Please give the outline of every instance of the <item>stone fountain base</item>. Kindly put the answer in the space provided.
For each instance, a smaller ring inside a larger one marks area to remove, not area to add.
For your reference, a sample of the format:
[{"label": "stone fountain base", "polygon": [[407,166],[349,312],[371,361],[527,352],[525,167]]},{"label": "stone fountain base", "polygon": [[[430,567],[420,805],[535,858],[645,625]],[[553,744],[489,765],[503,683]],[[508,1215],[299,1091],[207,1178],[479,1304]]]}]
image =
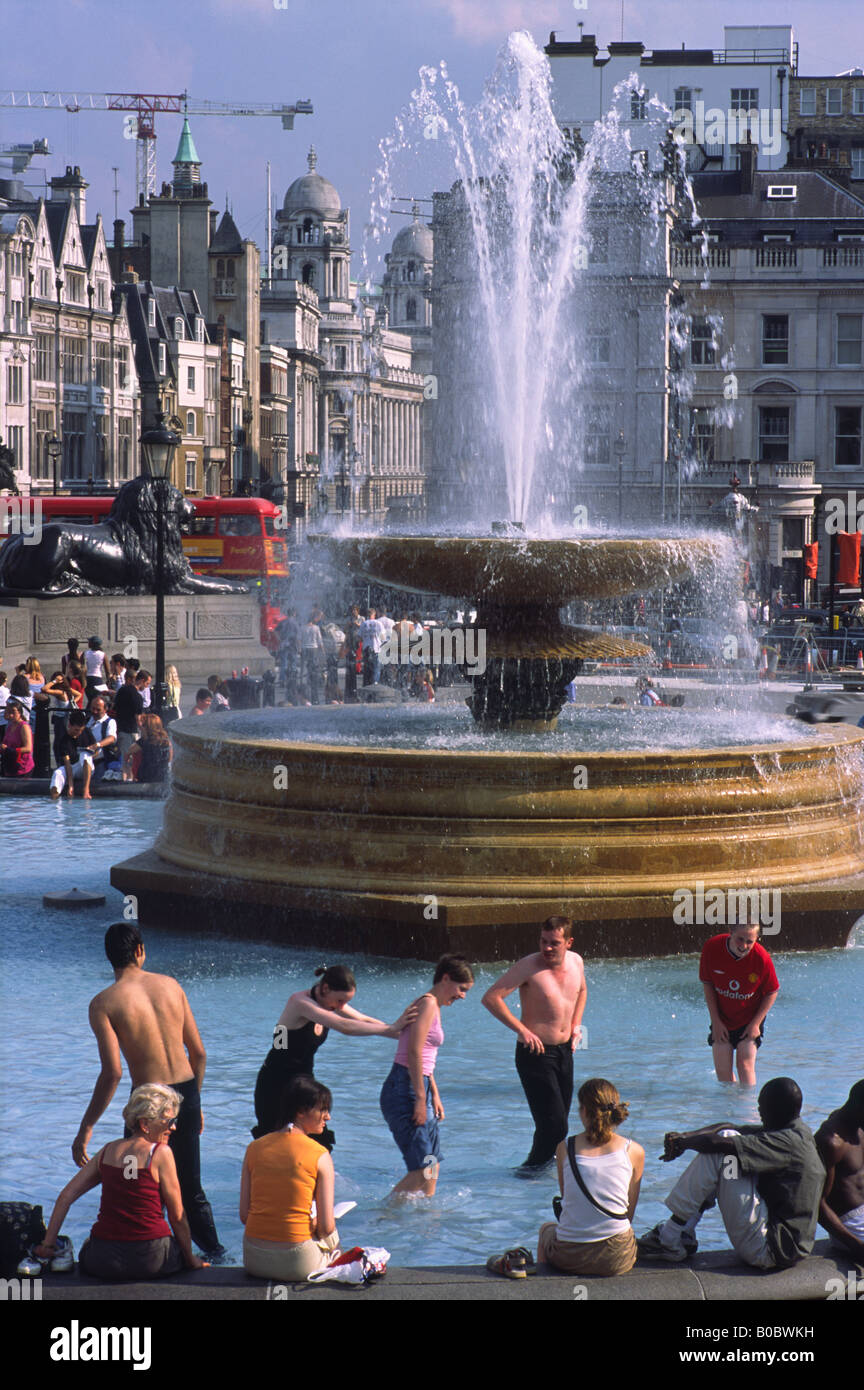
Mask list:
[{"label": "stone fountain base", "polygon": [[[477,752],[286,743],[255,735],[262,717],[250,713],[241,732],[221,734],[213,719],[177,729],[173,788],[155,849],[114,867],[111,883],[137,898],[139,918],[145,925],[173,925],[345,950],[430,959],[451,948],[482,960],[510,958],[532,948],[542,919],[563,911],[577,920],[576,946],[594,956],[653,955],[692,951],[727,924],[709,907],[718,895],[745,889],[762,891],[771,916],[766,943],[783,950],[843,946],[864,907],[860,797],[863,733],[851,727],[818,732],[792,744],[645,753],[631,751],[581,755],[539,752]],[[681,907],[681,890],[693,893],[693,912]]]}]

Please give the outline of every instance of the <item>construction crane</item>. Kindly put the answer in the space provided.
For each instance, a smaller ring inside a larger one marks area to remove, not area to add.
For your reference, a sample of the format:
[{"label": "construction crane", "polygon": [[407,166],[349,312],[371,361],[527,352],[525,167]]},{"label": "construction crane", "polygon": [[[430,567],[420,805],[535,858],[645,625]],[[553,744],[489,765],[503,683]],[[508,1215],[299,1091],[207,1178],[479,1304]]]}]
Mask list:
[{"label": "construction crane", "polygon": [[155,116],[159,112],[209,116],[275,116],[281,119],[283,129],[292,130],[296,114],[313,114],[311,100],[298,100],[292,104],[224,103],[193,99],[185,92],[178,94],[118,93],[90,93],[55,91],[40,92],[0,90],[0,107],[78,112],[87,111],[118,111],[130,113],[124,121],[124,137],[136,140],[136,202],[156,191]]},{"label": "construction crane", "polygon": [[0,146],[0,163],[5,163],[9,165],[13,174],[24,172],[29,166],[32,159],[38,155],[48,156],[52,153],[48,145],[47,139],[43,138],[31,142]]}]

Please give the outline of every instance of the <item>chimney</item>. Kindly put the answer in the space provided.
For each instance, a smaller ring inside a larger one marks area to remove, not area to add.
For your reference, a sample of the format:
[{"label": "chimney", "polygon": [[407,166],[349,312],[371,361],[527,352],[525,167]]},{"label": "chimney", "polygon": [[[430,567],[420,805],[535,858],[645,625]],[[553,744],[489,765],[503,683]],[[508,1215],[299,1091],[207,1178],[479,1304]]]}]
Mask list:
[{"label": "chimney", "polygon": [[65,175],[53,177],[50,182],[51,190],[50,202],[55,203],[72,202],[75,206],[80,226],[86,222],[86,190],[89,185],[83,178],[79,166],[66,166]]},{"label": "chimney", "polygon": [[115,219],[113,224],[114,238],[114,251],[123,251],[125,244],[125,223],[123,219]]},{"label": "chimney", "polygon": [[740,193],[752,194],[754,188],[757,157],[757,150],[748,131],[746,142],[738,146],[739,155],[740,187]]}]

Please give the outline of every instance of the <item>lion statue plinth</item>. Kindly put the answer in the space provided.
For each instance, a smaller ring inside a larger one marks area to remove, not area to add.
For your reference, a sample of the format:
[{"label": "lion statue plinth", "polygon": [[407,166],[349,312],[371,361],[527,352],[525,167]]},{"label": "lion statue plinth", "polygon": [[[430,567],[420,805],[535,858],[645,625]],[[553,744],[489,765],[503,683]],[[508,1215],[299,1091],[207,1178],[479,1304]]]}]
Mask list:
[{"label": "lion statue plinth", "polygon": [[194,516],[194,506],[173,486],[142,476],[125,483],[117,493],[107,520],[100,524],[49,523],[37,537],[14,535],[0,548],[0,587],[17,593],[96,594],[115,592],[138,594],[155,592],[157,563],[157,486],[163,486],[163,573],[165,594],[222,594],[246,592],[245,586],[235,581],[194,574],[182,547],[182,530]]}]

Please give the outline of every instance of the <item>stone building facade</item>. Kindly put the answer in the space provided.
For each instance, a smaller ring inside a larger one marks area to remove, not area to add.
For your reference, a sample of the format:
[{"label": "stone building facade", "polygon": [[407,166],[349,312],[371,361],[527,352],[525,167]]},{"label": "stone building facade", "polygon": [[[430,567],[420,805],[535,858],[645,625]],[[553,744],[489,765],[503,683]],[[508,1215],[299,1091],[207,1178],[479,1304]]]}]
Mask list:
[{"label": "stone building facade", "polygon": [[[76,165],[52,180],[49,199],[0,197],[0,249],[3,253],[0,286],[0,378],[0,416],[14,451],[21,492],[51,492],[56,484],[73,489],[112,489],[137,472],[140,404],[125,303],[115,295],[101,216],[92,224],[86,222],[86,183]],[[47,444],[53,436],[59,440],[63,451],[54,465]]]}]

